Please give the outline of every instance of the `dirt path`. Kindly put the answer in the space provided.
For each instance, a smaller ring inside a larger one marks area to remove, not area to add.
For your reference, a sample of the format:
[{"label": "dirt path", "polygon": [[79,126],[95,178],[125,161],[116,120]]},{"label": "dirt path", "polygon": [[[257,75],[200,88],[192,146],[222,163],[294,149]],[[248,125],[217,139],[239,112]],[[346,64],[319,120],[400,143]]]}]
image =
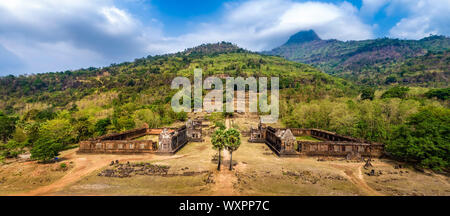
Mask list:
[{"label": "dirt path", "polygon": [[236,176],[235,176],[234,172],[229,170],[229,155],[228,151],[224,150],[223,149],[222,156],[222,163],[221,170],[219,171],[215,171],[214,174],[214,182],[215,182],[212,188],[211,189],[213,193],[213,195],[224,196],[229,196],[236,195],[236,193],[234,189],[233,184],[236,180]]},{"label": "dirt path", "polygon": [[74,166],[65,176],[49,185],[44,186],[19,195],[20,196],[42,196],[49,195],[62,189],[66,186],[76,182],[82,178],[101,168],[106,166],[113,160],[126,161],[147,160],[152,157],[149,155],[128,155],[124,156],[114,155],[78,155],[74,152],[64,156],[64,158],[67,159],[67,163],[73,162]]},{"label": "dirt path", "polygon": [[366,194],[364,195],[373,196],[383,196],[383,194],[377,191],[372,188],[364,181],[361,169],[362,165],[358,165],[357,169],[358,171],[357,175],[353,172],[352,168],[347,166],[334,164],[331,164],[331,166],[339,169],[343,171],[348,179],[362,191]]},{"label": "dirt path", "polygon": [[228,130],[231,126],[230,119],[226,118],[225,121],[225,125]]},{"label": "dirt path", "polygon": [[[233,184],[236,180],[236,176],[235,176],[234,172],[229,170],[229,165],[230,155],[228,151],[224,150],[223,150],[221,156],[222,154],[222,160],[221,171],[216,171],[214,174],[214,181],[215,183],[211,190],[213,191],[213,195],[217,195],[226,196],[236,195],[236,191],[234,189]],[[226,127],[229,128],[231,127],[230,120],[226,118],[225,123]]]}]

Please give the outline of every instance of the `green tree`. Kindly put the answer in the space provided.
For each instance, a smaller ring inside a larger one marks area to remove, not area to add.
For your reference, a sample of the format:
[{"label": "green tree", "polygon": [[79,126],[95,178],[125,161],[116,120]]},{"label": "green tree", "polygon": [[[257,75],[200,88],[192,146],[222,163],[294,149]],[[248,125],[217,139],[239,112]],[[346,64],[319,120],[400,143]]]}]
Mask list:
[{"label": "green tree", "polygon": [[217,121],[215,122],[214,123],[214,127],[218,128],[222,130],[225,130],[226,128],[226,127],[223,121]]},{"label": "green tree", "polygon": [[35,143],[34,147],[31,150],[31,158],[43,162],[48,162],[52,159],[59,155],[59,152],[64,148],[63,144],[60,143],[55,141],[56,140],[50,139],[41,138]]},{"label": "green tree", "polygon": [[137,110],[134,114],[135,124],[140,127],[141,126],[145,123],[146,124],[151,128],[156,128],[160,126],[161,126],[161,119],[159,114],[155,112],[154,112],[150,109],[140,109],[142,110]]},{"label": "green tree", "polygon": [[222,129],[219,129],[215,130],[211,137],[211,142],[213,146],[213,150],[214,149],[218,150],[218,166],[217,170],[220,170],[221,164],[221,151],[224,149],[226,140],[225,139],[225,131]]},{"label": "green tree", "polygon": [[122,116],[116,119],[113,119],[113,122],[116,130],[120,131],[129,130],[135,128],[135,123],[131,116]]},{"label": "green tree", "polygon": [[442,88],[440,89],[432,89],[425,93],[425,96],[429,98],[433,98],[435,97],[442,100],[448,100],[450,96],[450,88]]},{"label": "green tree", "polygon": [[408,87],[396,86],[394,87],[389,89],[385,92],[383,93],[381,97],[382,99],[389,98],[395,98],[395,97],[403,99],[405,98],[409,89]]},{"label": "green tree", "polygon": [[361,99],[364,100],[373,100],[375,96],[375,90],[372,88],[364,88],[361,92]]},{"label": "green tree", "polygon": [[16,118],[10,117],[9,117],[1,112],[0,110],[0,139],[4,142],[6,142],[12,135],[15,130],[16,125],[15,127]]},{"label": "green tree", "polygon": [[69,119],[54,119],[43,123],[39,129],[39,139],[53,140],[58,143],[62,144],[64,146],[71,144],[76,143],[77,133]]},{"label": "green tree", "polygon": [[241,133],[237,130],[233,128],[229,128],[225,133],[225,148],[229,151],[230,155],[230,163],[229,170],[232,170],[232,153],[238,149],[241,143],[240,134]]},{"label": "green tree", "polygon": [[101,136],[106,134],[107,132],[107,128],[110,124],[111,126],[111,122],[110,118],[105,118],[97,121],[94,127],[96,137],[97,136]]},{"label": "green tree", "polygon": [[78,119],[73,119],[73,124],[74,130],[77,134],[76,142],[78,142],[82,140],[85,140],[89,138],[94,134],[93,130],[93,126],[92,124],[87,117],[82,117]]},{"label": "green tree", "polygon": [[432,107],[426,107],[418,113],[411,115],[406,123],[399,126],[393,132],[392,138],[386,147],[386,151],[390,152],[394,156],[406,161],[416,163],[423,167],[430,168],[437,170],[448,169],[450,165],[450,109],[446,108]]}]

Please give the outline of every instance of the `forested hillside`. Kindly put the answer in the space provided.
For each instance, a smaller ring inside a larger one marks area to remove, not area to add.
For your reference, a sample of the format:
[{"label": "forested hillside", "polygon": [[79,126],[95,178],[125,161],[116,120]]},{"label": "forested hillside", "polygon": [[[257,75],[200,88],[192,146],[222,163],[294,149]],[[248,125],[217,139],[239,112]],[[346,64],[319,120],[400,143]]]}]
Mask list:
[{"label": "forested hillside", "polygon": [[150,94],[154,98],[163,99],[170,94],[170,84],[173,78],[177,76],[192,77],[194,68],[202,68],[205,76],[214,75],[241,76],[245,77],[250,76],[280,76],[280,88],[296,85],[303,87],[314,84],[314,90],[313,95],[321,96],[325,91],[334,92],[331,94],[342,94],[355,87],[344,80],[327,75],[308,65],[288,61],[278,57],[266,56],[244,50],[229,43],[221,43],[205,45],[185,50],[187,51],[174,54],[158,56],[150,56],[132,61],[101,68],[92,68],[70,71],[28,75],[0,77],[0,96],[2,100],[0,108],[10,113],[20,111],[26,103],[35,103],[40,102],[56,107],[65,107],[73,102],[81,99],[86,96],[103,92],[116,91],[124,98],[135,97],[140,94]]},{"label": "forested hillside", "polygon": [[361,84],[376,85],[382,85],[396,83],[412,86],[438,86],[443,87],[447,86],[450,71],[448,53],[450,46],[450,38],[443,36],[432,36],[419,40],[403,40],[386,38],[371,40],[355,41],[321,40],[314,31],[310,31],[300,32],[294,35],[283,45],[270,51],[263,53],[268,54],[281,56],[294,61],[313,65],[327,73],[347,78]]}]

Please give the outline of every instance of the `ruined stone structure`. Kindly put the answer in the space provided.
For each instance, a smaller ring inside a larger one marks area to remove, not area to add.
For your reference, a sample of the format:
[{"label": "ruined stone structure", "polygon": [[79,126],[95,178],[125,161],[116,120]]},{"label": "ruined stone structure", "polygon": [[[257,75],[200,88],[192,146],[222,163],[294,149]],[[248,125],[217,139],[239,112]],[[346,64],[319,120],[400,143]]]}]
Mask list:
[{"label": "ruined stone structure", "polygon": [[297,141],[298,146],[297,151],[307,155],[339,156],[346,156],[352,154],[362,156],[368,156],[379,157],[383,155],[384,149],[384,145],[380,143],[377,143],[355,138],[341,135],[337,134],[336,133],[318,129],[291,129],[295,136],[303,136],[307,135],[316,138],[322,141],[317,142],[305,141]]},{"label": "ruined stone structure", "polygon": [[382,154],[384,149],[382,144],[356,143],[358,142],[348,142],[330,141],[314,142],[298,141],[298,151],[306,155],[315,156],[346,156],[353,155],[357,156],[374,157],[380,157]]},{"label": "ruined stone structure", "polygon": [[255,128],[251,127],[250,132],[250,137],[249,142],[264,143],[266,139],[266,131],[267,129],[265,124],[259,123],[257,128]]},{"label": "ruined stone structure", "polygon": [[82,141],[79,148],[78,153],[107,153],[114,154],[121,153],[125,154],[134,153],[153,153],[157,151],[157,143],[153,141],[149,140],[140,140],[142,141],[134,140],[106,140],[104,141]]},{"label": "ruined stone structure", "polygon": [[295,149],[295,143],[296,139],[293,135],[290,129],[278,129],[270,127],[268,127],[266,131],[266,133],[265,138],[266,136],[265,143],[271,147],[277,154],[278,155],[289,155],[296,154]]},{"label": "ruined stone structure", "polygon": [[182,127],[175,131],[170,132],[168,129],[164,129],[160,135],[159,138],[159,147],[158,152],[163,153],[174,153],[176,152],[184,146],[188,141],[187,130],[186,126],[182,126]]},{"label": "ruined stone structure", "polygon": [[[164,128],[151,129],[147,127],[131,130],[120,133],[116,133],[103,136],[80,142],[80,146],[77,153],[100,153],[119,154],[142,153],[174,153],[183,147],[186,143],[190,141],[187,134],[187,126],[183,126],[179,128]],[[159,143],[151,140],[134,140],[147,135],[159,135]],[[195,126],[193,130],[194,137],[201,136],[201,128],[199,133]]]},{"label": "ruined stone structure", "polygon": [[187,136],[190,142],[202,142],[203,140],[202,135],[203,137],[202,130],[202,121],[198,119],[194,120],[188,120],[186,124],[187,130]]},{"label": "ruined stone structure", "polygon": [[157,143],[151,140],[132,140],[146,135],[150,132],[148,128],[140,128],[124,132],[112,134],[99,137],[89,140],[80,142],[78,153],[151,153],[157,151]]},{"label": "ruined stone structure", "polygon": [[[379,157],[383,155],[384,149],[384,145],[380,143],[376,143],[341,135],[328,131],[317,129],[302,129],[298,128],[280,129],[269,127],[267,128],[261,124],[260,124],[257,129],[251,129],[249,142],[265,143],[280,156],[298,155],[323,156],[347,156],[351,155],[358,156],[362,156]],[[316,142],[312,141],[296,141],[295,136],[310,136],[319,140],[321,140]],[[296,143],[298,147],[294,147]]]}]

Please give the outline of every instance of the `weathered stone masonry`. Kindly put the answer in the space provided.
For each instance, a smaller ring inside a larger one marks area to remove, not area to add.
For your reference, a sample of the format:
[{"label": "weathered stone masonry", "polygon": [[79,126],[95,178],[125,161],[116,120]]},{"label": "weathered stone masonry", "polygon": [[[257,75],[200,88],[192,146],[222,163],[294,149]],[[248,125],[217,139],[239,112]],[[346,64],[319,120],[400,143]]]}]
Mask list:
[{"label": "weathered stone masonry", "polygon": [[182,126],[182,127],[175,131],[171,132],[167,129],[164,129],[162,133],[160,134],[159,139],[159,145],[158,152],[165,153],[175,153],[180,149],[187,143],[188,143],[188,139],[187,134],[186,135],[187,130],[186,126]]},{"label": "weathered stone masonry", "polygon": [[186,124],[187,130],[187,134],[189,141],[196,142],[202,142],[203,140],[202,125],[202,121],[200,120],[188,120]]},{"label": "weathered stone masonry", "polygon": [[291,129],[294,135],[298,136],[302,136],[307,135],[322,140],[319,142],[301,141],[297,141],[297,151],[303,154],[308,155],[338,156],[346,156],[349,154],[353,154],[363,156],[368,156],[379,157],[383,155],[384,149],[384,144],[373,142],[337,134],[336,133],[318,129]]},{"label": "weathered stone masonry", "polygon": [[148,134],[149,130],[148,128],[141,128],[119,133],[111,134],[99,137],[89,140],[80,142],[78,153],[149,153],[157,151],[157,143],[151,140],[132,140],[144,136]]},{"label": "weathered stone masonry", "polygon": [[[266,143],[277,155],[282,156],[304,155],[308,155],[312,156],[316,155],[329,156],[350,156],[348,155],[378,157],[383,156],[384,149],[384,145],[380,143],[376,143],[350,137],[319,129],[302,129],[298,128],[278,129],[270,127],[260,124],[257,129],[251,129],[249,142],[253,142]],[[317,142],[307,141],[296,141],[295,136],[310,136],[320,140],[322,140]],[[295,149],[295,142],[297,146]]]},{"label": "weathered stone masonry", "polygon": [[[201,121],[190,121],[187,125],[192,127],[183,126],[179,128],[162,128],[152,129],[147,127],[131,130],[125,132],[106,135],[85,141],[80,142],[78,153],[106,153],[115,154],[146,153],[167,153],[171,154],[175,153],[190,141],[202,141],[202,134]],[[157,142],[150,140],[133,140],[147,135],[159,135],[159,141]]]},{"label": "weathered stone masonry", "polygon": [[296,154],[294,146],[295,146],[295,138],[292,133],[290,129],[277,129],[270,127],[268,127],[266,131],[265,139],[265,143],[271,147],[278,155],[289,155]]}]

